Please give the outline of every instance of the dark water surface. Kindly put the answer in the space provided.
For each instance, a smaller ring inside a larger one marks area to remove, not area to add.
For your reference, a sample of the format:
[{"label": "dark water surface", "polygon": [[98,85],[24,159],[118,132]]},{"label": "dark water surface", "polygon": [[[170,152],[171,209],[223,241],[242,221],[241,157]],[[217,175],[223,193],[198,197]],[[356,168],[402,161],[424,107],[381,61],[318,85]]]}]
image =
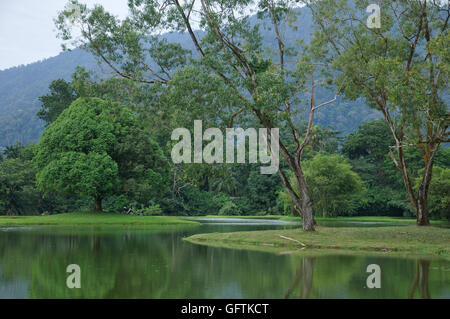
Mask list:
[{"label": "dark water surface", "polygon": [[[298,226],[290,223],[271,220],[207,219],[202,226],[190,228],[178,228],[161,231],[131,227],[74,227],[70,228],[51,226],[0,228],[0,298],[450,298],[450,262],[446,260],[411,259],[376,256],[329,255],[315,258],[199,246],[185,242],[182,238],[197,233],[286,228]],[[66,267],[70,264],[78,264],[81,269],[81,289],[69,289],[66,285]],[[366,289],[366,280],[369,275],[366,271],[368,264],[378,264],[381,269],[381,288]]]}]

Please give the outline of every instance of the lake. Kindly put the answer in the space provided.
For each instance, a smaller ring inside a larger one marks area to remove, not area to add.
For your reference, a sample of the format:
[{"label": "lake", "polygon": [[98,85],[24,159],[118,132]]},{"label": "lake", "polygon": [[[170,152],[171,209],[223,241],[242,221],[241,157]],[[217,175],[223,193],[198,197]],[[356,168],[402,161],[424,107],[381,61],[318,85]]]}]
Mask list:
[{"label": "lake", "polygon": [[[443,259],[413,259],[379,256],[356,256],[339,254],[314,257],[307,257],[208,247],[188,243],[182,238],[198,233],[290,228],[299,226],[292,223],[274,220],[234,219],[203,219],[201,226],[160,231],[132,226],[116,227],[77,227],[45,226],[0,228],[0,298],[450,298],[450,262]],[[70,264],[78,264],[81,269],[81,289],[69,289],[66,285],[66,267]],[[369,275],[366,270],[369,264],[378,264],[381,269],[381,288],[366,288],[366,280]],[[353,223],[347,225],[364,227],[383,226],[379,224]]]}]

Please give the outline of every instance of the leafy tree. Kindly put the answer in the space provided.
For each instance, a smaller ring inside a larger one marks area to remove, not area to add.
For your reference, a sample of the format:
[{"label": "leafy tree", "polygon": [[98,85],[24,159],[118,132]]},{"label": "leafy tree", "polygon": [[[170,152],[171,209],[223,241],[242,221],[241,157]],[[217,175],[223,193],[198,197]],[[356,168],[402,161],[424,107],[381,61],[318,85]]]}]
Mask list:
[{"label": "leafy tree", "polygon": [[49,87],[50,93],[46,95],[39,97],[39,99],[42,103],[41,108],[37,114],[37,116],[41,119],[48,125],[55,121],[56,119],[63,110],[69,107],[72,102],[79,96],[75,91],[71,83],[66,81],[63,79],[57,79],[52,82]]},{"label": "leafy tree", "polygon": [[25,146],[20,142],[17,143],[12,145],[6,146],[6,147],[3,154],[6,160],[7,159],[16,159],[20,157],[25,148]]},{"label": "leafy tree", "polygon": [[[123,20],[119,20],[99,6],[91,9],[75,1],[70,1],[80,7],[79,23],[81,35],[75,43],[84,47],[110,66],[113,71],[121,77],[142,83],[175,90],[171,96],[183,97],[180,101],[195,99],[194,103],[185,103],[195,108],[194,113],[204,110],[203,114],[210,115],[209,111],[214,105],[211,115],[218,113],[222,115],[216,122],[222,127],[231,126],[239,120],[246,124],[250,121],[264,128],[281,127],[294,143],[294,149],[288,149],[286,140],[280,140],[280,152],[289,169],[294,173],[295,179],[290,181],[285,169],[277,170],[283,185],[295,204],[295,209],[302,217],[304,230],[313,232],[315,224],[312,203],[302,166],[302,155],[310,140],[315,111],[337,99],[316,99],[316,90],[327,85],[323,79],[330,76],[321,63],[315,63],[325,54],[314,43],[310,46],[304,46],[299,50],[297,40],[303,40],[299,33],[297,39],[286,39],[281,31],[284,24],[290,24],[296,20],[296,1],[259,1],[256,9],[251,2],[202,0],[200,8],[193,9],[194,2],[173,0],[167,1],[129,0],[130,16]],[[277,51],[268,53],[262,41],[261,23],[251,23],[250,17],[256,10],[259,19],[265,19],[271,23],[271,41],[276,43]],[[159,30],[188,32],[191,42],[188,47],[180,43],[172,43],[154,36]],[[66,43],[72,39],[72,24],[67,24],[67,18],[72,14],[68,11],[62,11],[56,21],[61,37]],[[305,133],[301,134],[294,123],[300,116],[308,122]],[[190,89],[188,95],[183,85],[171,86],[171,81],[182,81],[188,79],[188,85],[202,90]],[[192,28],[198,20],[204,31],[201,38]],[[301,195],[294,191],[294,185],[298,186]],[[156,113],[168,111],[160,107]]]},{"label": "leafy tree", "polygon": [[383,119],[375,121],[361,124],[356,132],[349,134],[346,138],[342,146],[341,152],[347,156],[352,162],[353,167],[360,175],[363,179],[371,185],[380,184],[385,180],[386,174],[383,170],[383,165],[390,148],[395,143],[388,126]]},{"label": "leafy tree", "polygon": [[410,209],[405,201],[405,195],[397,190],[402,186],[397,184],[397,180],[394,187],[390,180],[391,169],[386,169],[386,162],[389,149],[394,143],[391,133],[388,126],[383,119],[361,124],[356,132],[347,135],[340,151],[349,158],[353,169],[361,178],[365,183],[367,190],[361,197],[359,202],[360,206],[356,208],[357,214],[366,216],[383,214],[393,216],[401,216],[410,214]]},{"label": "leafy tree", "polygon": [[37,166],[37,186],[46,193],[57,193],[83,195],[94,197],[94,208],[97,212],[102,210],[102,200],[109,195],[123,191],[141,200],[148,200],[165,189],[162,174],[164,173],[163,156],[161,151],[156,143],[152,142],[148,134],[137,126],[135,117],[132,112],[116,102],[107,101],[96,98],[79,98],[54,121],[51,125],[47,126],[39,143],[36,155],[34,159]]},{"label": "leafy tree", "polygon": [[71,81],[68,82],[63,79],[59,79],[52,81],[49,87],[50,92],[46,95],[39,97],[39,99],[42,103],[41,108],[37,114],[38,117],[45,121],[47,125],[51,124],[63,111],[71,105],[71,103],[79,97],[94,97],[121,102],[131,109],[135,108],[136,100],[140,95],[140,89],[134,82],[123,79],[112,78],[104,79],[95,79],[92,73],[87,71],[82,67],[77,67],[75,72],[71,76]]},{"label": "leafy tree", "polygon": [[[341,215],[350,215],[355,205],[355,201],[364,191],[363,182],[357,174],[351,170],[351,166],[344,158],[337,155],[328,155],[318,154],[311,159],[305,162],[305,175],[310,188],[314,203],[315,211],[325,217],[335,217]],[[288,206],[292,205],[292,201],[288,201]],[[281,197],[285,200],[288,198],[285,195]]]},{"label": "leafy tree", "polygon": [[[442,142],[448,141],[450,121],[448,101],[448,86],[449,64],[448,45],[450,38],[448,27],[450,13],[441,1],[400,1],[390,0],[381,2],[381,28],[368,28],[365,19],[360,18],[367,8],[367,1],[359,0],[350,2],[346,0],[310,0],[305,2],[313,12],[318,28],[318,34],[328,59],[332,59],[334,68],[339,73],[338,86],[342,86],[346,97],[350,99],[364,98],[370,106],[381,111],[394,140],[393,150],[390,151],[390,157],[400,172],[410,202],[415,211],[418,225],[429,225],[428,206],[427,198],[431,182],[435,156]],[[421,183],[416,189],[408,166],[406,153],[409,148],[420,152],[422,162]]]},{"label": "leafy tree", "polygon": [[40,198],[39,193],[34,187],[35,177],[35,168],[32,162],[17,158],[0,161],[0,211],[9,215],[23,214],[30,210],[35,211]]},{"label": "leafy tree", "polygon": [[258,170],[252,170],[247,181],[247,192],[246,197],[251,205],[252,211],[255,213],[263,213],[261,212],[269,213],[275,209],[278,192],[282,187],[279,180],[276,175],[268,176],[260,174]]}]

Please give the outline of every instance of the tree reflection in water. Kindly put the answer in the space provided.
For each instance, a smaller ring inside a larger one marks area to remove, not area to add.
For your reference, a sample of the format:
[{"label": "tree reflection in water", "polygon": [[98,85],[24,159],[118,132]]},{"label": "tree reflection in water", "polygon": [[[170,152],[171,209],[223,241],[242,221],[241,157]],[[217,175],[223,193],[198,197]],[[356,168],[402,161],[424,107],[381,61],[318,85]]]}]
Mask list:
[{"label": "tree reflection in water", "polygon": [[416,273],[412,284],[409,290],[408,297],[410,299],[414,299],[415,291],[418,290],[420,298],[425,299],[430,299],[429,282],[429,276],[430,260],[425,260],[419,259],[418,261],[417,259]]},{"label": "tree reflection in water", "polygon": [[299,267],[296,272],[293,280],[289,287],[286,291],[283,297],[284,299],[288,299],[291,295],[299,283],[299,281],[301,285],[301,289],[300,298],[304,299],[308,297],[312,287],[313,274],[313,270],[314,258],[304,257]]}]

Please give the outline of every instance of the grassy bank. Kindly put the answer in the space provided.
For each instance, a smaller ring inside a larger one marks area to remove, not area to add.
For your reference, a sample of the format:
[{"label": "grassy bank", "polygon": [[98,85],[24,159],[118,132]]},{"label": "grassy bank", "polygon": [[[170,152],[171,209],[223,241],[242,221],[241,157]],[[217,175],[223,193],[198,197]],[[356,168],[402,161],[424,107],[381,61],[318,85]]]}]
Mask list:
[{"label": "grassy bank", "polygon": [[368,228],[350,227],[346,228],[318,227],[317,232],[304,232],[298,229],[241,232],[198,234],[185,239],[192,243],[220,247],[266,251],[283,254],[287,253],[300,254],[318,254],[334,252],[387,254],[388,255],[431,256],[450,257],[450,229],[438,227],[419,227],[412,225],[408,226],[376,227]]},{"label": "grassy bank", "polygon": [[[326,221],[343,222],[347,221],[360,222],[372,222],[395,223],[402,223],[415,224],[417,219],[400,217],[378,216],[358,216],[356,217],[315,217],[316,221],[320,224],[321,221]],[[301,218],[281,215],[275,215],[253,216],[230,216],[210,215],[205,216],[189,216],[189,219],[217,218],[231,218],[254,219],[276,219],[288,221],[296,221],[301,222]],[[445,220],[432,220],[429,222],[433,225],[442,225],[450,223]]]},{"label": "grassy bank", "polygon": [[199,225],[199,222],[184,220],[178,217],[164,216],[132,216],[113,213],[100,213],[87,212],[83,213],[68,213],[45,216],[0,216],[0,227],[5,226],[19,226],[42,225],[62,225],[66,226],[77,225],[132,225],[149,226],[153,225],[157,226],[186,225]]}]

